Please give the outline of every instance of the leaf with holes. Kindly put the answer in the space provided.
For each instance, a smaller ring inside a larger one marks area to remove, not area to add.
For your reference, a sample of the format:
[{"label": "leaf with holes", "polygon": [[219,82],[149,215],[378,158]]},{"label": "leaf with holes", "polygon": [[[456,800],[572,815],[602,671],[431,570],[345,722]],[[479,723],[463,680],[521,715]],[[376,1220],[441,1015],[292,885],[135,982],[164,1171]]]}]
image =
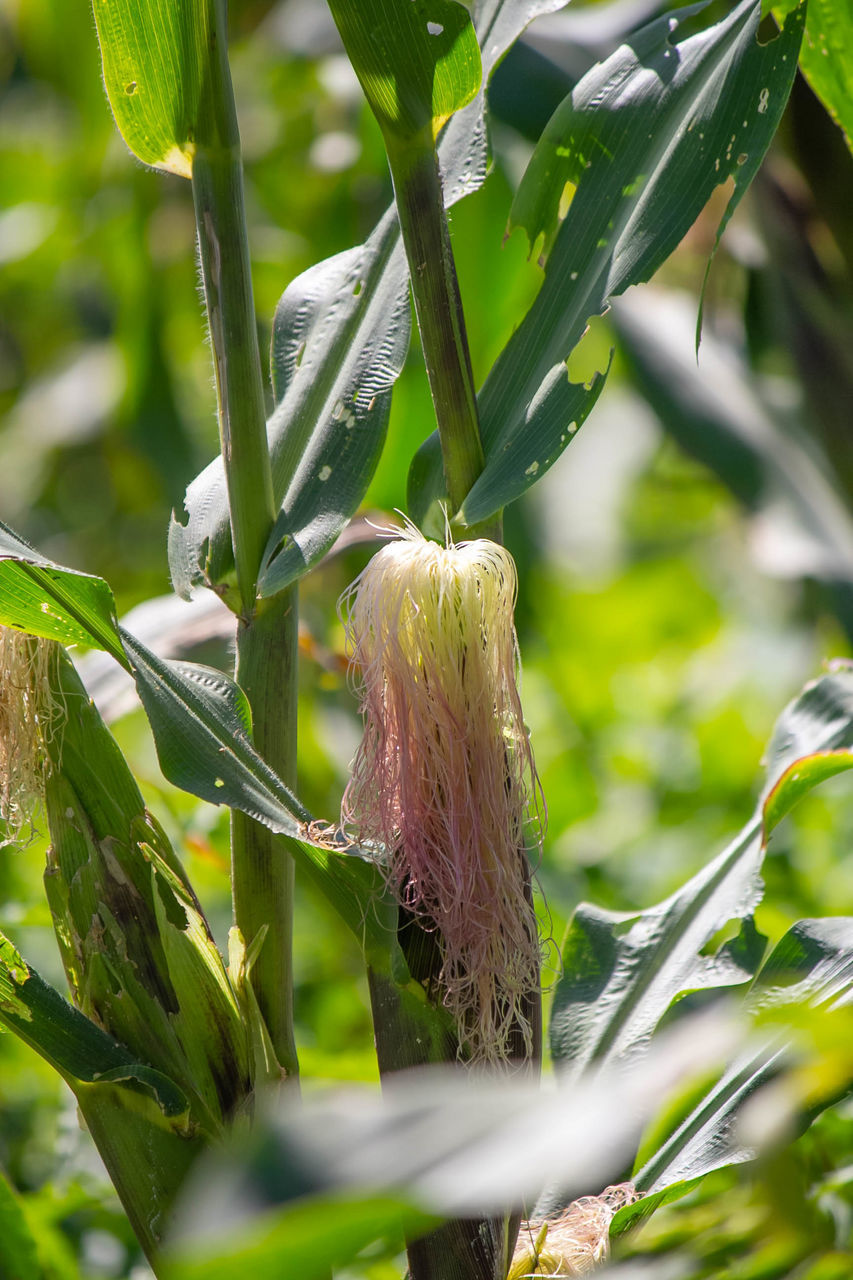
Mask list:
[{"label": "leaf with holes", "polygon": [[329,549],[361,501],[377,465],[385,439],[392,387],[401,372],[410,339],[409,299],[401,282],[405,277],[405,265],[395,219],[389,212],[364,246],[347,251],[310,269],[286,290],[275,313],[272,343],[272,374],[276,408],[270,427],[278,439],[274,455],[274,482],[281,509],[269,541],[259,580],[260,595],[270,596],[300,576]]},{"label": "leaf with holes", "polygon": [[391,937],[382,914],[383,882],[376,865],[353,851],[309,839],[307,833],[312,816],[256,751],[250,741],[251,722],[248,701],[240,687],[216,670],[196,664],[161,660],[123,630],[122,637],[141,699],[152,728],[163,774],[175,785],[213,804],[224,804],[244,812],[273,831],[290,836],[297,843],[292,851],[358,938],[381,956],[387,952]]},{"label": "leaf with holes", "polygon": [[481,77],[480,51],[472,21],[466,9],[454,0],[361,0],[356,6],[347,0],[329,0],[329,5],[356,74],[389,146],[426,135],[433,141],[446,121],[477,94]]},{"label": "leaf with holes", "polygon": [[220,0],[197,0],[189,4],[179,0],[94,0],[94,13],[100,45],[105,86],[119,131],[133,154],[150,166],[190,178],[200,121],[205,109],[204,100],[211,50],[215,56]]},{"label": "leaf with holes", "polygon": [[512,209],[510,227],[524,226],[532,247],[540,245],[546,276],[537,298],[491,370],[479,396],[486,467],[462,506],[466,522],[480,522],[520,495],[554,463],[601,391],[601,374],[584,388],[569,383],[565,361],[584,333],[589,318],[606,312],[609,299],[651,276],[681,240],[718,184],[732,177],[736,187],[722,221],[719,236],[768,149],[790,91],[805,18],[804,2],[790,15],[780,36],[765,46],[755,42],[761,9],[757,0],[744,0],[721,23],[678,40],[678,27],[701,6],[681,10],[648,25],[584,77],[550,120],[522,181]]}]

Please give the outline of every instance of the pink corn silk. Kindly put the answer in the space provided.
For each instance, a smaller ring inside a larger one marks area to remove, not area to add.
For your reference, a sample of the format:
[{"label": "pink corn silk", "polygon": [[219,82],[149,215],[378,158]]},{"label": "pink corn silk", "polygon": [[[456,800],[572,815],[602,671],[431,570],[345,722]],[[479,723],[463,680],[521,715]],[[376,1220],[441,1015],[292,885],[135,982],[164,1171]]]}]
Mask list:
[{"label": "pink corn silk", "polygon": [[540,945],[529,890],[523,828],[526,813],[540,814],[540,794],[517,687],[517,643],[512,620],[517,578],[509,552],[485,539],[445,549],[409,529],[401,540],[389,543],[376,555],[344,598],[352,670],[356,670],[365,730],[343,803],[342,818],[357,839],[381,845],[387,879],[402,904],[438,930],[441,940],[444,999],[456,1021],[462,1047],[473,1062],[495,1065],[507,1060],[512,1035],[520,1032],[529,1052],[533,1036],[524,1006],[539,984]]}]

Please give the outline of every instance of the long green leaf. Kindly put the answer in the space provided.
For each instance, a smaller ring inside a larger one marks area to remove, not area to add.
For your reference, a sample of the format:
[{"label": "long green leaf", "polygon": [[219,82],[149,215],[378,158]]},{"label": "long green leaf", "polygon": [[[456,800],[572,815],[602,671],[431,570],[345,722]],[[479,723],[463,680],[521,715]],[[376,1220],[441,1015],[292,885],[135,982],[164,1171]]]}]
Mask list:
[{"label": "long green leaf", "polygon": [[161,767],[169,782],[209,802],[239,809],[275,832],[288,836],[296,842],[292,850],[361,941],[386,952],[390,935],[380,916],[384,884],[374,863],[334,840],[314,840],[311,835],[312,816],[254,749],[250,739],[251,720],[247,699],[238,685],[216,670],[196,664],[162,660],[122,629],[122,638],[143,705],[152,727]]},{"label": "long green leaf", "polygon": [[486,468],[463,505],[465,521],[476,524],[519,496],[554,463],[601,391],[600,376],[585,388],[569,383],[565,364],[591,317],[605,313],[610,298],[649,278],[680,241],[718,184],[732,176],[736,186],[720,229],[724,227],[767,151],[788,96],[805,19],[804,2],[790,15],[780,36],[766,46],[755,43],[761,8],[758,0],[744,0],[722,22],[701,33],[678,39],[677,24],[696,12],[697,5],[653,22],[585,76],[553,116],[533,156],[514,203],[510,226],[524,226],[532,247],[542,242],[546,276],[535,302],[493,367],[479,396]]},{"label": "long green leaf", "polygon": [[764,821],[765,831],[768,835],[797,803],[799,799],[822,781],[853,768],[853,752],[845,749],[820,753],[800,759],[786,771],[768,796],[764,808]]},{"label": "long green leaf", "polygon": [[163,773],[173,784],[215,804],[225,804],[245,812],[274,831],[296,838],[305,866],[359,938],[379,956],[386,953],[389,935],[378,906],[382,896],[382,879],[373,863],[338,844],[313,840],[308,829],[313,817],[253,748],[250,738],[251,720],[246,697],[237,684],[218,671],[195,664],[163,661],[116,624],[112,592],[103,580],[67,570],[49,561],[0,525],[0,622],[51,639],[103,648],[132,673],[151,725]]},{"label": "long green leaf", "polygon": [[201,106],[216,19],[216,0],[94,0],[94,12],[101,50],[104,81],[117,126],[131,152],[148,165],[190,178],[198,132]]},{"label": "long green leaf", "polygon": [[[634,1181],[639,1188],[654,1193],[680,1182],[687,1182],[720,1167],[750,1159],[755,1154],[738,1135],[737,1120],[745,1101],[777,1074],[788,1053],[790,1038],[781,1031],[763,1039],[729,1068],[697,1102],[686,1117],[670,1132],[651,1134],[643,1144]],[[753,1011],[801,1004],[830,1011],[853,1000],[853,917],[801,920],[788,931],[771,953],[749,992],[748,1003]]]},{"label": "long green leaf", "polygon": [[[685,991],[743,983],[752,977],[749,960],[755,948],[725,949],[715,957],[700,954],[710,938],[730,921],[748,917],[762,895],[760,870],[764,855],[763,805],[770,795],[776,812],[785,811],[787,787],[804,790],[793,766],[804,759],[853,747],[853,674],[841,670],[816,681],[785,709],[777,724],[767,752],[768,779],[758,811],[733,843],[670,898],[644,911],[635,913],[611,912],[582,903],[572,918],[563,953],[563,973],[556,989],[550,1032],[552,1055],[560,1075],[567,1080],[642,1051],[673,999]],[[818,782],[820,770],[807,776]]]},{"label": "long green leaf", "polygon": [[181,1090],[166,1076],[139,1062],[125,1048],[66,1001],[25,962],[9,940],[0,933],[0,1021],[34,1049],[74,1087],[80,1084],[94,1084],[103,1080],[123,1084],[135,1091],[153,1098],[163,1115],[179,1128],[187,1114],[187,1101]]},{"label": "long green leaf", "polygon": [[[273,331],[272,368],[276,408],[267,425],[275,498],[280,513],[269,540],[259,580],[259,594],[270,597],[303,574],[328,551],[363,499],[382,451],[390,408],[390,392],[405,359],[410,333],[405,261],[395,218],[389,210],[366,243],[312,267],[288,286],[277,308]],[[188,599],[194,586],[223,580],[233,565],[225,474],[219,456],[189,486],[184,502],[185,522],[173,517],[169,537],[169,556],[173,583],[178,593]]]},{"label": "long green leaf", "polygon": [[215,1134],[250,1092],[245,1028],[221,958],[190,884],[165,835],[145,807],[128,764],[86,693],[68,655],[59,649],[51,663],[51,690],[66,712],[46,743],[50,765],[45,782],[45,805],[51,840],[44,882],[63,961],[76,1006],[139,1057],[175,1081],[187,1097],[193,1125]]},{"label": "long green leaf", "polygon": [[143,1248],[152,1262],[156,1260],[159,1243],[176,1196],[191,1164],[197,1159],[205,1140],[190,1126],[188,1100],[179,1086],[164,1074],[137,1060],[126,1048],[72,1006],[29,967],[7,938],[0,934],[0,1024],[14,1032],[59,1072],[74,1092],[83,1115]]},{"label": "long green leaf", "polygon": [[251,716],[246,696],[235,683],[216,670],[196,664],[161,660],[125,632],[122,637],[142,701],[152,726],[164,775],[175,785],[211,802],[240,809],[272,829],[291,836],[299,836],[300,824],[311,821],[311,816],[260,757],[251,745]]}]

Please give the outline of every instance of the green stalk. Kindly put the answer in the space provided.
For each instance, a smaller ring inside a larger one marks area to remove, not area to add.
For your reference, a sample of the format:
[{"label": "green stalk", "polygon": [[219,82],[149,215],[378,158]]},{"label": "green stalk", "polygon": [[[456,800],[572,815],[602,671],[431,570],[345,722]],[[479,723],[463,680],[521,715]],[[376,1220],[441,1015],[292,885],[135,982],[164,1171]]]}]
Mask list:
[{"label": "green stalk", "polygon": [[259,566],[276,513],[266,430],[266,413],[253,298],[245,214],[240,141],[227,54],[224,0],[218,0],[216,38],[211,53],[210,74],[192,168],[192,183],[203,283],[214,361],[221,448],[227,482],[237,580],[244,614],[250,617],[254,604]]},{"label": "green stalk", "polygon": [[[193,163],[192,181],[204,288],[214,360],[222,456],[227,480],[234,556],[243,615],[238,624],[236,678],[247,694],[252,711],[254,745],[289,785],[295,781],[297,601],[295,589],[267,601],[256,601],[258,571],[276,512],[266,429],[266,414],[253,298],[244,203],[240,141],[227,56],[225,0],[216,0],[216,40],[211,52],[210,72]],[[268,931],[250,978],[281,1068],[292,1077],[297,1071],[292,1025],[292,924],[293,862],[282,840],[245,815],[232,814],[232,892],[235,923],[249,947],[264,925]]]},{"label": "green stalk", "polygon": [[395,146],[391,138],[386,139],[400,225],[409,265],[415,308],[438,427],[451,514],[456,513],[484,467],[475,388],[458,282],[451,246],[435,149],[430,133],[422,139]]},{"label": "green stalk", "polygon": [[[286,841],[239,811],[232,812],[232,890],[235,922],[249,947],[264,925],[268,930],[250,978],[279,1063],[288,1078],[295,1079],[299,1073],[292,1024],[292,949],[294,864]],[[298,611],[297,589],[295,585],[273,598],[259,601],[250,623],[239,622],[236,678],[248,696],[253,713],[253,737],[255,746],[288,786],[295,787]]]}]

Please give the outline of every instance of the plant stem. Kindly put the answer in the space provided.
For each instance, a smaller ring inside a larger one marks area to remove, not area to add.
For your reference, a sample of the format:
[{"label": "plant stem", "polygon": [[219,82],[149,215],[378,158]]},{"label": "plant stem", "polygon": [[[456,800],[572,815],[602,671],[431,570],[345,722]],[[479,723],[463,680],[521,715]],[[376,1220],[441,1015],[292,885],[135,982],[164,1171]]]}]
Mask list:
[{"label": "plant stem", "polygon": [[[297,1079],[298,1067],[292,1024],[292,945],[294,864],[285,839],[238,811],[232,812],[232,890],[235,920],[248,946],[265,924],[268,932],[250,977],[279,1062],[288,1078]],[[253,738],[256,748],[290,788],[296,781],[296,692],[298,626],[297,591],[295,586],[270,599],[259,601],[251,622],[239,624],[237,644],[237,680],[247,694],[253,711]]]},{"label": "plant stem", "polygon": [[192,183],[203,283],[213,352],[221,448],[227,482],[237,580],[244,613],[249,618],[254,605],[258,569],[275,514],[271,467],[267,441],[265,404],[253,298],[245,214],[240,141],[228,61],[223,0],[218,0],[215,45],[211,50],[209,76],[193,162]]},{"label": "plant stem", "polygon": [[[226,0],[216,0],[216,24],[193,163],[192,181],[204,288],[213,351],[222,456],[226,473],[235,564],[243,615],[238,623],[236,676],[247,695],[253,714],[253,737],[256,748],[289,785],[295,781],[296,733],[297,595],[295,588],[267,601],[256,601],[257,574],[276,512],[266,429],[266,414],[252,288],[244,202],[240,141],[227,56]],[[232,813],[232,893],[235,922],[249,947],[265,924],[269,930],[250,977],[279,1062],[286,1074],[295,1078],[298,1071],[292,1027],[292,927],[293,863],[284,841],[246,815]]]},{"label": "plant stem", "polygon": [[484,466],[473,374],[457,277],[451,248],[437,158],[430,134],[422,140],[395,147],[386,139],[400,225],[409,265],[416,313],[436,415],[451,514],[458,511]]}]

